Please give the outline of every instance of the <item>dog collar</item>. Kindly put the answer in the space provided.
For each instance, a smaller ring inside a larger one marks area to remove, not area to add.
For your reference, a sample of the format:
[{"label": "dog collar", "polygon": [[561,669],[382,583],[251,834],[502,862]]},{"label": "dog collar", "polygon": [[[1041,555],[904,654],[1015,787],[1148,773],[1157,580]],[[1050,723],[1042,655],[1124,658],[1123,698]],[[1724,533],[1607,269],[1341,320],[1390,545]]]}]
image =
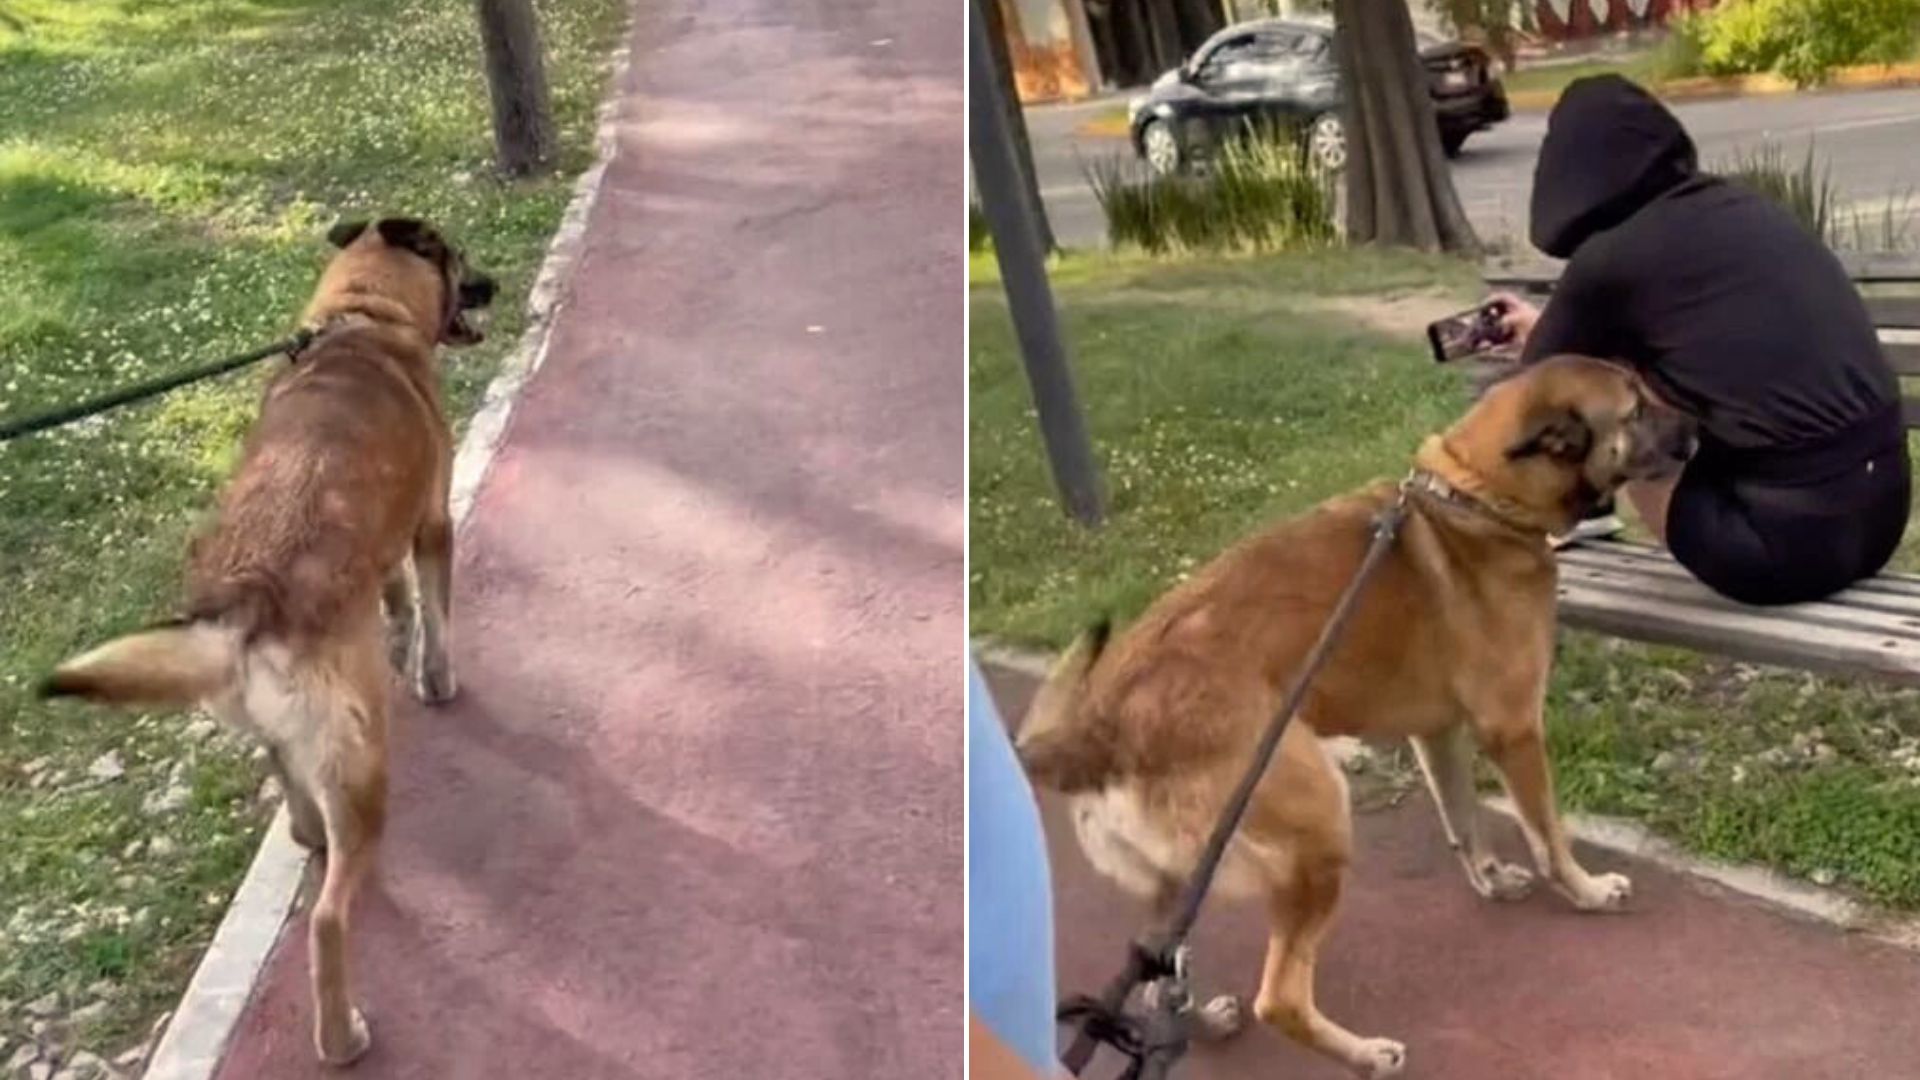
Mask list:
[{"label": "dog collar", "polygon": [[305,352],[319,339],[338,331],[356,326],[374,327],[375,321],[363,313],[355,311],[345,311],[336,313],[316,322],[303,327],[300,332],[304,337],[297,348],[288,353],[289,361],[297,364]]},{"label": "dog collar", "polygon": [[1524,516],[1494,502],[1464,492],[1430,469],[1415,467],[1402,484],[1403,490],[1427,495],[1447,504],[1475,514],[1512,531],[1545,537],[1552,531],[1530,519],[1531,515]]}]

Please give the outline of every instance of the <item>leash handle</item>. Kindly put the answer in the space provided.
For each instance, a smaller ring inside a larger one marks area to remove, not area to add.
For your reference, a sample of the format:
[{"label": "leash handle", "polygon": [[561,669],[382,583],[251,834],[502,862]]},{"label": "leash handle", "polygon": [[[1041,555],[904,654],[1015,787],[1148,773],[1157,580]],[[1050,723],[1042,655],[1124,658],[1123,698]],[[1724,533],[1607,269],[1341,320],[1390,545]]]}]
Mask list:
[{"label": "leash handle", "polygon": [[306,347],[314,337],[312,330],[302,329],[290,337],[258,350],[196,368],[174,373],[128,387],[94,399],[0,423],[0,443],[58,427],[126,405],[160,395],[182,386],[214,377],[276,355],[294,355]]}]

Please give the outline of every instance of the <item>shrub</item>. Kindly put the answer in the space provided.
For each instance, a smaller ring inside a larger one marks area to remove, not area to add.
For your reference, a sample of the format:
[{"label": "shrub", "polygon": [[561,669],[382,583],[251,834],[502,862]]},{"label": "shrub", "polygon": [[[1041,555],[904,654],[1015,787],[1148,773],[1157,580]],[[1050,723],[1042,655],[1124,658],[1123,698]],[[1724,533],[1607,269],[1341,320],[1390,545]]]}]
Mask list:
[{"label": "shrub", "polygon": [[1652,61],[1652,72],[1657,81],[1693,77],[1706,73],[1704,58],[1706,20],[1698,14],[1686,13],[1670,21],[1667,35],[1655,49]]},{"label": "shrub", "polygon": [[1701,68],[1710,74],[1723,75],[1776,72],[1803,86],[1824,82],[1837,67],[1862,63],[1893,63],[1912,55],[1920,22],[1920,0],[1729,0],[1707,13],[1681,21],[1680,32],[1696,43]]},{"label": "shrub", "polygon": [[1087,167],[1088,179],[1105,216],[1109,242],[1116,248],[1132,247],[1155,253],[1178,251],[1279,251],[1324,247],[1335,242],[1334,195],[1330,177],[1314,163],[1298,133],[1267,133],[1226,141],[1212,167],[1197,175],[1142,176],[1140,167],[1115,158],[1097,162]]},{"label": "shrub", "polygon": [[1712,75],[1750,74],[1774,70],[1787,46],[1786,29],[1790,21],[1789,9],[1804,0],[1728,0],[1724,4],[1697,18],[1695,24],[1700,32],[1700,59],[1703,70]]},{"label": "shrub", "polygon": [[1885,253],[1907,251],[1914,246],[1914,215],[1911,196],[1891,194],[1877,211],[1859,207],[1843,214],[1837,206],[1837,192],[1828,168],[1820,163],[1811,145],[1801,163],[1789,164],[1780,146],[1767,143],[1754,151],[1739,153],[1713,170],[1719,175],[1746,186],[1775,201],[1833,249]]},{"label": "shrub", "polygon": [[1836,190],[1828,168],[1818,162],[1814,149],[1810,146],[1804,160],[1797,166],[1788,164],[1783,150],[1776,144],[1769,143],[1751,151],[1739,152],[1714,171],[1725,178],[1748,187],[1776,202],[1811,232],[1825,240],[1832,241]]}]

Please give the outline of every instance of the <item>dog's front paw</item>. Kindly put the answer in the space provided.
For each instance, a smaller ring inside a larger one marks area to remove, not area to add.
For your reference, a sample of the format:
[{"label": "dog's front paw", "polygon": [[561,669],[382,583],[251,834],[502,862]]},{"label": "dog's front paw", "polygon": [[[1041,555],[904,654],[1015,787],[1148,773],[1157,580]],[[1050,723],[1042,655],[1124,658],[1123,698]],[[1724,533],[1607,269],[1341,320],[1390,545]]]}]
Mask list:
[{"label": "dog's front paw", "polygon": [[1505,901],[1518,900],[1530,895],[1535,885],[1535,878],[1532,872],[1523,866],[1489,859],[1479,867],[1483,897]]},{"label": "dog's front paw", "polygon": [[320,1059],[324,1064],[335,1067],[349,1066],[365,1055],[372,1045],[370,1029],[365,1017],[357,1007],[350,1010],[349,1021],[344,1031],[334,1034],[331,1039],[324,1026],[316,1032],[316,1046]]},{"label": "dog's front paw", "polygon": [[1625,909],[1632,893],[1631,880],[1614,872],[1590,876],[1580,889],[1570,894],[1575,906],[1581,911],[1598,913],[1617,912]]},{"label": "dog's front paw", "polygon": [[423,663],[414,687],[415,693],[419,700],[428,705],[438,705],[452,701],[457,695],[457,683],[450,663],[442,658],[437,662]]},{"label": "dog's front paw", "polygon": [[1353,1062],[1356,1073],[1368,1080],[1375,1080],[1399,1075],[1405,1067],[1406,1051],[1403,1044],[1394,1040],[1382,1038],[1362,1039]]}]

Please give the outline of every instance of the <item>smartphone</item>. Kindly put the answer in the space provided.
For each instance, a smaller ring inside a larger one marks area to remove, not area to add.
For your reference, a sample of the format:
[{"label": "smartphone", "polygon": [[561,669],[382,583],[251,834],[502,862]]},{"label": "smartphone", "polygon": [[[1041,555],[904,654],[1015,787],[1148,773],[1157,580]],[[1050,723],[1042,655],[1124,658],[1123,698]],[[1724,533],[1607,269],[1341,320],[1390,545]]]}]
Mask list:
[{"label": "smartphone", "polygon": [[1435,362],[1442,364],[1492,349],[1508,343],[1512,335],[1502,321],[1507,307],[1502,301],[1496,300],[1429,324],[1426,331]]}]

